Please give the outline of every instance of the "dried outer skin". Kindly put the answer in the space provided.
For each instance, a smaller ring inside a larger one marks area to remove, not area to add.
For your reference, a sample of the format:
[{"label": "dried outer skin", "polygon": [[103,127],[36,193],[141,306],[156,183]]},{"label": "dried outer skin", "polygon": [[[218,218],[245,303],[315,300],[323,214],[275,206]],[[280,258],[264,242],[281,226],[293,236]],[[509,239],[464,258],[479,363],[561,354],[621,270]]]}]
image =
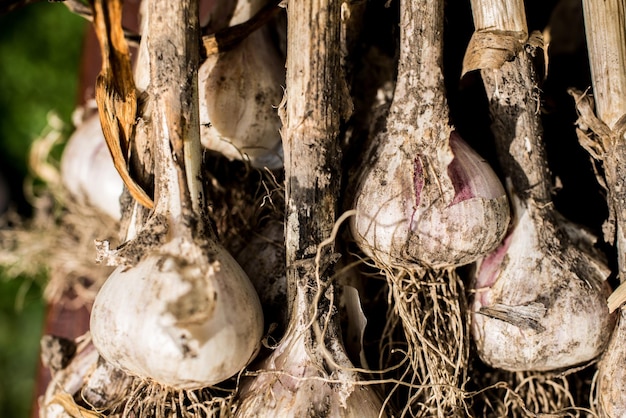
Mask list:
[{"label": "dried outer skin", "polygon": [[626,380],[626,346],[626,315],[622,307],[619,311],[619,322],[606,349],[598,366],[598,374],[597,372],[598,411],[600,416],[614,418],[626,416],[626,389],[623,384]]},{"label": "dried outer skin", "polygon": [[[440,150],[442,157],[438,158],[422,154],[401,138],[391,138],[378,150],[370,170],[365,172],[358,189],[355,206],[357,213],[351,225],[353,233],[362,250],[368,255],[387,265],[426,265],[436,268],[463,265],[474,261],[496,248],[504,236],[510,219],[508,201],[502,185],[488,163],[466,145],[457,134],[452,133],[450,145]],[[461,172],[470,173],[469,178],[453,179],[451,168],[462,164]],[[440,184],[442,178],[458,187],[448,197]]]},{"label": "dried outer skin", "polygon": [[513,371],[545,371],[567,368],[591,361],[604,351],[615,323],[615,315],[609,314],[606,299],[612,290],[606,281],[610,271],[600,258],[590,250],[593,244],[579,228],[555,216],[552,212],[528,202],[526,207],[518,207],[515,227],[499,249],[481,262],[477,270],[474,287],[475,293],[471,307],[472,317],[472,332],[480,358],[491,366]]},{"label": "dried outer skin", "polygon": [[174,241],[169,243],[158,252],[153,252],[132,268],[124,266],[118,267],[104,284],[97,296],[91,313],[91,331],[94,345],[106,360],[132,375],[148,378],[179,389],[194,389],[216,384],[230,377],[242,369],[258,352],[263,331],[263,316],[260,302],[251,283],[239,266],[225,250],[219,249],[212,255],[193,245]]},{"label": "dried outer skin", "polygon": [[[71,401],[68,405],[66,399],[70,399],[79,392],[88,376],[95,366],[98,360],[98,353],[90,343],[81,349],[67,366],[53,374],[52,379],[46,390],[45,394],[39,399],[39,415],[43,418],[64,418],[72,416],[66,411],[76,406]],[[60,396],[66,394],[69,398]]]},{"label": "dried outer skin", "polygon": [[235,413],[235,418],[294,417],[367,418],[388,417],[382,409],[382,402],[371,386],[358,384],[361,379],[357,373],[350,370],[353,366],[348,359],[333,319],[325,337],[326,344],[323,348],[308,325],[310,306],[306,301],[309,296],[299,292],[293,314],[293,320],[285,336],[279,345],[268,358],[255,367],[260,370],[259,375],[250,380],[245,380],[240,390],[240,400]]}]

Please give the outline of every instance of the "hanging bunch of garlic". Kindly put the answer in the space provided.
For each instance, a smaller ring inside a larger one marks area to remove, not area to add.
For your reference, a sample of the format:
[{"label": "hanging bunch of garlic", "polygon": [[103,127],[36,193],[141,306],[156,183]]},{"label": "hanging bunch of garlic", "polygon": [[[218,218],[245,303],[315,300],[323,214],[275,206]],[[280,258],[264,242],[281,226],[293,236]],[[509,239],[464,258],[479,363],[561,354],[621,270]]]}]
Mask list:
[{"label": "hanging bunch of garlic", "polygon": [[[282,144],[279,130],[281,125],[277,110],[283,95],[285,71],[284,60],[272,39],[269,25],[264,25],[247,36],[230,49],[208,57],[199,70],[201,141],[206,148],[219,152],[228,158],[248,161],[252,166],[260,168],[279,169],[283,164]],[[238,0],[230,22],[231,26],[243,23],[254,15],[266,4],[268,0]]]}]

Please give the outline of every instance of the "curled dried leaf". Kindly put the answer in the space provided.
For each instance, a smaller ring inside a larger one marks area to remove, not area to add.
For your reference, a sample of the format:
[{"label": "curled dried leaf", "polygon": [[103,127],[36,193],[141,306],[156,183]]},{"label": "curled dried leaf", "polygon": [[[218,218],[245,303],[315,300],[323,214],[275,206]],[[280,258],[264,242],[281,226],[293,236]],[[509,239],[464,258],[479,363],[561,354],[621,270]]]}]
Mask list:
[{"label": "curled dried leaf", "polygon": [[482,31],[476,31],[472,36],[463,60],[462,77],[467,73],[472,71],[486,69],[499,69],[505,62],[513,60],[515,56],[519,53],[524,46],[528,35],[524,32],[512,32],[496,30],[486,30]]},{"label": "curled dried leaf", "polygon": [[93,4],[93,19],[95,31],[100,45],[102,57],[102,68],[96,81],[95,96],[97,104],[102,128],[108,147],[113,159],[114,165],[132,196],[145,207],[150,208],[154,206],[153,201],[142,188],[133,178],[129,170],[130,146],[134,133],[135,121],[137,114],[137,100],[128,45],[124,37],[124,33],[121,22],[122,18],[122,0],[103,1],[97,0]]}]

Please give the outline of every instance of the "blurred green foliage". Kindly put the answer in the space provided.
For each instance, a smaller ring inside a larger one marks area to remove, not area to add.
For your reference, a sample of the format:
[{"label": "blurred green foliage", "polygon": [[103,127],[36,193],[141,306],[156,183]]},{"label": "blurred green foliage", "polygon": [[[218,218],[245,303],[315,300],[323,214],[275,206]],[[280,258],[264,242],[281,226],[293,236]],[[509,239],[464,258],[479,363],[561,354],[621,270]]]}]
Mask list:
[{"label": "blurred green foliage", "polygon": [[30,278],[14,278],[0,277],[0,372],[3,376],[0,380],[0,417],[29,417],[34,394],[33,390],[35,379],[40,337],[44,307],[41,301],[41,289],[37,283]]},{"label": "blurred green foliage", "polygon": [[[72,127],[70,120],[77,96],[79,61],[86,22],[81,18],[72,14],[64,5],[58,3],[40,2],[0,16],[0,147],[0,168],[10,183],[14,204],[22,213],[27,206],[21,195],[23,180],[27,172],[27,153],[32,142],[46,126],[48,112],[55,112],[66,123],[68,135]],[[33,397],[40,337],[43,323],[44,308],[40,278],[24,277],[8,277],[0,270],[0,417],[17,418],[30,416]]]}]

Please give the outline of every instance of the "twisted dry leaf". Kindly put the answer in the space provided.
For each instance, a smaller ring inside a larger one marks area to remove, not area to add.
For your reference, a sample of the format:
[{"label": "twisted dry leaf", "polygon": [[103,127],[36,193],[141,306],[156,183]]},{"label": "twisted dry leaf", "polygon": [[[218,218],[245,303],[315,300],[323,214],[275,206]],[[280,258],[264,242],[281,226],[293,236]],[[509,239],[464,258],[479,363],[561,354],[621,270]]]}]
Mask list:
[{"label": "twisted dry leaf", "polygon": [[122,0],[97,0],[92,4],[94,28],[100,45],[102,57],[102,69],[96,80],[95,96],[103,132],[115,166],[126,186],[133,197],[144,206],[151,209],[154,205],[153,201],[142,188],[135,181],[129,172],[130,146],[134,133],[135,121],[137,114],[137,96],[133,78],[128,45],[125,39],[121,22],[122,16]]}]

